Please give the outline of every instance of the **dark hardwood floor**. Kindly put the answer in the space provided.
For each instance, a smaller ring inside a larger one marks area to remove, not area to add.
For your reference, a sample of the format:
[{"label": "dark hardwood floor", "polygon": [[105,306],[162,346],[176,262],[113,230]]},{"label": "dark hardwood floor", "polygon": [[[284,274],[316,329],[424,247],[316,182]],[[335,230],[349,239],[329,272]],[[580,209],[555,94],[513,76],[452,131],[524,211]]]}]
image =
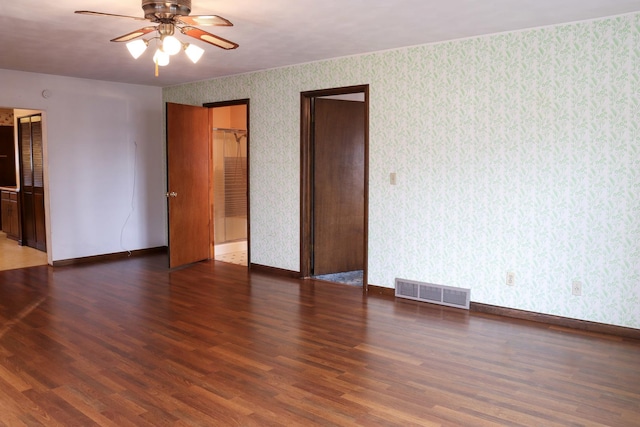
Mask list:
[{"label": "dark hardwood floor", "polygon": [[640,426],[640,341],[577,331],[378,296],[363,296],[360,288],[249,273],[245,267],[208,261],[168,272],[165,256],[155,255],[117,261],[52,268],[47,266],[0,272],[0,425],[5,426],[309,426],[313,425],[338,426]]}]

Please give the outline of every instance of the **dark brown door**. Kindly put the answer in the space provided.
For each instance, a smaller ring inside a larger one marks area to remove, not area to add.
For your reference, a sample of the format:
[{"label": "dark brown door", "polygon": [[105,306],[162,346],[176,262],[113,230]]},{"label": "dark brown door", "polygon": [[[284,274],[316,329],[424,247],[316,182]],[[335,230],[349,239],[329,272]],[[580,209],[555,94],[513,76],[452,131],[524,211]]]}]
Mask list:
[{"label": "dark brown door", "polygon": [[365,104],[361,102],[316,98],[314,115],[313,175],[313,275],[362,270],[364,265],[364,195],[365,153]]},{"label": "dark brown door", "polygon": [[42,123],[41,114],[19,118],[19,125],[20,162],[21,170],[21,188],[22,242],[26,245],[46,252],[45,216],[44,201],[44,173]]},{"label": "dark brown door", "polygon": [[209,175],[210,144],[207,108],[167,103],[167,151],[169,250],[169,266],[173,268],[209,258],[210,229],[209,202],[209,185],[211,181]]}]

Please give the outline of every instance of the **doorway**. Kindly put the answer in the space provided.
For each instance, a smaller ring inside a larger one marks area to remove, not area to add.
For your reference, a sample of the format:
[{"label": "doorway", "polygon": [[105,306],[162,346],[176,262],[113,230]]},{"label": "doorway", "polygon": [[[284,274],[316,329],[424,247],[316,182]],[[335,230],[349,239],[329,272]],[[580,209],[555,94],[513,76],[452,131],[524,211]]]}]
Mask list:
[{"label": "doorway", "polygon": [[[204,104],[203,107],[170,103],[166,103],[167,113],[167,177],[169,268],[175,268],[200,261],[216,258],[215,241],[216,228],[214,224],[216,190],[215,192],[213,149],[214,128],[213,124],[219,107],[242,106],[245,125],[235,128],[230,126],[238,126],[237,122],[216,123],[215,130],[225,136],[231,135],[237,142],[242,142],[247,145],[228,156],[234,160],[244,160],[244,168],[240,167],[234,171],[244,173],[244,198],[238,197],[227,203],[232,222],[241,222],[245,231],[243,238],[235,234],[232,240],[243,240],[246,247],[244,265],[250,266],[250,240],[249,173],[249,99]],[[245,211],[243,221],[236,221],[241,215],[239,203]],[[226,231],[225,235],[232,235],[238,227]],[[241,187],[234,181],[233,191]],[[221,149],[224,155],[224,143]],[[227,117],[232,113],[229,109]]]},{"label": "doorway", "polygon": [[302,277],[310,277],[362,286],[364,293],[367,289],[368,159],[368,85],[363,85],[301,93],[301,260],[300,270]]},{"label": "doorway", "polygon": [[248,149],[247,104],[235,104],[209,107],[211,117],[212,135],[213,199],[213,233],[214,255],[215,260],[239,265],[248,266]]},{"label": "doorway", "polygon": [[[2,226],[0,233],[0,270],[15,269],[47,264],[51,262],[46,246],[50,244],[50,236],[47,236],[45,192],[47,186],[46,155],[46,125],[44,111],[19,109],[9,107],[0,109],[0,173],[0,190],[2,197],[0,215]],[[33,172],[25,176],[26,170],[21,163],[22,149],[28,145],[22,143],[29,141],[29,155],[33,156],[28,169]],[[26,200],[21,200],[25,194]]]}]

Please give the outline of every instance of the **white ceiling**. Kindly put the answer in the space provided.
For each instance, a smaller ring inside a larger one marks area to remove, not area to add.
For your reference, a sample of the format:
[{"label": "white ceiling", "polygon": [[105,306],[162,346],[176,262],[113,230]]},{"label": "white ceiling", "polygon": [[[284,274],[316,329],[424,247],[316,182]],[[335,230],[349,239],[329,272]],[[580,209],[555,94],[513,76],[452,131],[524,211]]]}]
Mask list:
[{"label": "white ceiling", "polygon": [[88,10],[143,17],[140,0],[3,0],[0,9],[0,68],[146,85],[165,86],[325,59],[486,34],[590,19],[640,11],[640,0],[192,0],[192,14],[216,14],[233,21],[234,27],[203,27],[209,31],[240,44],[239,49],[228,51],[190,39],[205,49],[205,54],[199,63],[194,65],[182,54],[173,57],[170,66],[160,68],[160,76],[155,78],[151,48],[137,61],[131,57],[123,43],[112,43],[108,40],[148,25],[148,21],[139,21],[122,18],[88,16],[74,14],[74,10]]}]

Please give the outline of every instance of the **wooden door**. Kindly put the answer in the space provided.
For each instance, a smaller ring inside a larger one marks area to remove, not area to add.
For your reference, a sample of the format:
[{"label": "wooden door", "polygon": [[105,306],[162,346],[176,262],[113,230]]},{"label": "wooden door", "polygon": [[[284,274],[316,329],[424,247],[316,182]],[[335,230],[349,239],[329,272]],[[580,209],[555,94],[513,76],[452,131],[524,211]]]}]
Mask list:
[{"label": "wooden door", "polygon": [[313,169],[313,275],[360,270],[364,268],[364,242],[365,141],[365,104],[361,102],[316,98],[315,103],[314,120]]},{"label": "wooden door", "polygon": [[44,167],[42,123],[41,114],[19,118],[19,127],[20,162],[21,170],[21,186],[20,193],[21,197],[22,235],[23,244],[46,252],[45,214],[44,201]]},{"label": "wooden door", "polygon": [[208,108],[193,106],[167,103],[167,154],[169,245],[169,267],[173,268],[209,258],[210,229],[209,204],[209,183],[210,135],[208,123]]}]

